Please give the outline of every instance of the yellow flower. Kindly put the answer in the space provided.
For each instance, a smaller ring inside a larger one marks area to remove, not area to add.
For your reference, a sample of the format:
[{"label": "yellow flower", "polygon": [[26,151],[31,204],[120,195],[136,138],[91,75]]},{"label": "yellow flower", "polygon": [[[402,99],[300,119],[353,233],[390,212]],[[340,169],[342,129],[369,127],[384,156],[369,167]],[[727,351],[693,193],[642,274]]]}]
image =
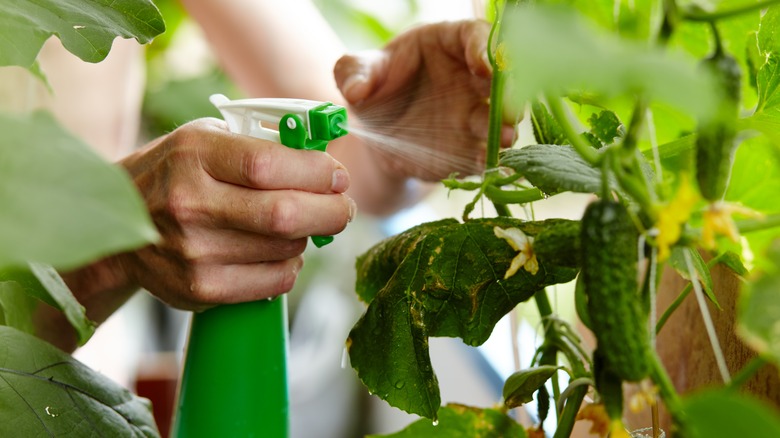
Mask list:
[{"label": "yellow flower", "polygon": [[625,427],[620,419],[611,421],[609,437],[612,438],[631,438],[629,432],[625,428]]},{"label": "yellow flower", "polygon": [[759,218],[764,216],[760,213],[736,204],[721,202],[715,202],[710,205],[703,215],[704,221],[702,231],[702,246],[707,249],[714,249],[716,245],[716,236],[720,235],[724,236],[737,243],[739,239],[739,233],[731,216],[736,213],[746,217]]},{"label": "yellow flower", "polygon": [[578,413],[576,419],[577,421],[582,420],[588,420],[592,422],[592,425],[588,433],[605,437],[609,434],[611,421],[608,416],[603,404],[599,403],[591,403],[584,406]]},{"label": "yellow flower", "polygon": [[652,384],[649,380],[643,380],[640,385],[640,390],[632,396],[629,402],[629,406],[632,412],[638,413],[655,404],[658,391],[657,387]]},{"label": "yellow flower", "polygon": [[659,216],[656,226],[658,233],[656,240],[659,251],[658,257],[660,261],[666,260],[670,254],[670,249],[679,239],[681,235],[682,227],[689,219],[694,206],[698,199],[698,194],[691,186],[686,175],[682,175],[680,184],[674,198],[660,209]]},{"label": "yellow flower", "polygon": [[496,237],[506,240],[513,249],[519,252],[512,261],[510,266],[505,275],[504,279],[510,278],[522,267],[531,274],[536,274],[539,268],[537,259],[533,249],[533,238],[527,235],[521,230],[517,228],[510,228],[505,230],[497,226],[493,228]]}]

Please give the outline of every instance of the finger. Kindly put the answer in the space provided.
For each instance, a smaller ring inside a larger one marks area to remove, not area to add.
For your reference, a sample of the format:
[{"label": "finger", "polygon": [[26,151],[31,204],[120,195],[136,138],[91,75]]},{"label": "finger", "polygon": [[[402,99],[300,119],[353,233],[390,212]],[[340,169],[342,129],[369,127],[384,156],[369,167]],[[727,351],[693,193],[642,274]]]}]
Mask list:
[{"label": "finger", "polygon": [[296,239],[313,235],[330,235],[340,233],[356,214],[356,206],[352,199],[342,194],[315,194],[294,190],[255,191],[228,186],[223,186],[219,195],[210,198],[207,214],[214,227],[235,229],[283,239]]},{"label": "finger", "polygon": [[[272,190],[285,189],[302,190],[317,193],[341,193],[347,190],[349,183],[349,175],[344,166],[328,154],[317,151],[297,150],[269,141],[241,135],[233,134],[213,126],[205,136],[210,143],[198,150],[198,160],[209,175],[216,180],[251,188]],[[204,141],[200,138],[192,141]]]},{"label": "finger", "polygon": [[487,47],[490,30],[490,25],[488,22],[479,20],[461,22],[461,39],[465,52],[465,57],[466,63],[470,71],[474,74],[481,77],[490,77],[492,70],[488,56]]},{"label": "finger", "polygon": [[189,262],[201,265],[220,264],[218,265],[256,263],[286,260],[301,255],[305,249],[307,242],[306,238],[290,239],[277,238],[244,231],[225,229],[206,229],[200,231],[197,236],[190,235],[187,239],[179,242],[172,242],[180,256]]},{"label": "finger", "polygon": [[340,91],[350,104],[355,105],[369,97],[379,83],[383,81],[386,74],[388,65],[387,56],[382,50],[368,50],[344,56],[338,60],[334,68],[334,75],[338,87]]},{"label": "finger", "polygon": [[489,120],[489,106],[486,104],[477,104],[470,114],[470,118],[469,125],[471,134],[478,139],[484,140],[488,138]]},{"label": "finger", "polygon": [[277,296],[290,291],[294,285],[303,263],[303,258],[299,256],[288,260],[253,264],[239,264],[207,267],[200,272],[198,278],[190,286],[190,296],[194,303],[187,307],[203,308],[216,304],[228,304],[260,300]]}]

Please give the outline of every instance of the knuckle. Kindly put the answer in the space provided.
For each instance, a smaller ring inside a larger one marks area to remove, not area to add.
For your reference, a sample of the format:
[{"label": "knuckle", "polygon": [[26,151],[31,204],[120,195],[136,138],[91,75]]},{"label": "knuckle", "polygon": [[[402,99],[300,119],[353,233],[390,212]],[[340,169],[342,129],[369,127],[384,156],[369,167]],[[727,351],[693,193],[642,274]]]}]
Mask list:
[{"label": "knuckle", "polygon": [[267,186],[272,177],[273,166],[274,167],[272,154],[265,150],[258,150],[244,158],[241,164],[241,174],[247,185],[254,187],[263,187]]},{"label": "knuckle", "polygon": [[170,188],[164,203],[164,209],[168,217],[172,218],[176,223],[183,224],[192,222],[197,215],[196,203],[192,191],[182,186]]},{"label": "knuckle", "polygon": [[285,237],[292,236],[296,229],[296,221],[299,211],[297,204],[292,200],[285,198],[281,198],[274,201],[271,206],[269,211],[268,224],[269,231],[274,235]]}]

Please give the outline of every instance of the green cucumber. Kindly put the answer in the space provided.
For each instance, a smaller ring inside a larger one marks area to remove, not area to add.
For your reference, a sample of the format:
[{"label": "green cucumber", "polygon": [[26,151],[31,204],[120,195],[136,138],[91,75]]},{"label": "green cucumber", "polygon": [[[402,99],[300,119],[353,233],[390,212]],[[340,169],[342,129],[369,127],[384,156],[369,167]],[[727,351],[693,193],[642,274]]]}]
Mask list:
[{"label": "green cucumber", "polygon": [[646,314],[643,309],[637,283],[637,253],[638,231],[627,210],[622,204],[608,200],[600,200],[589,204],[582,219],[581,250],[582,271],[580,275],[587,300],[587,310],[591,325],[606,366],[624,381],[639,381],[649,374],[649,340]]}]

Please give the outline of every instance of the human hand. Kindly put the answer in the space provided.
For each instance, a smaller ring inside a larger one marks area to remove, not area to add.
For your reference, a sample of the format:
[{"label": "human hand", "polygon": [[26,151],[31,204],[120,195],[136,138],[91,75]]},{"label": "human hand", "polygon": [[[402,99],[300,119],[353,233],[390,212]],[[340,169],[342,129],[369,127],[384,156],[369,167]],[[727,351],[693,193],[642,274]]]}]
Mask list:
[{"label": "human hand", "polygon": [[311,235],[331,235],[342,231],[355,213],[354,202],[343,193],[349,187],[349,175],[341,164],[325,153],[290,149],[279,144],[230,133],[222,122],[214,119],[201,119],[183,126],[121,162],[131,175],[144,197],[148,208],[163,238],[158,244],[117,256],[119,264],[130,280],[175,307],[191,310],[202,310],[215,304],[240,302],[272,297],[291,290],[301,266],[307,237]]},{"label": "human hand", "polygon": [[[431,181],[441,179],[456,171],[467,175],[480,173],[483,166],[488,128],[489,97],[491,70],[486,51],[490,25],[483,21],[462,21],[423,25],[399,35],[382,50],[343,56],[333,70],[338,87],[351,106],[362,126],[352,132],[360,133],[359,128],[371,133],[365,137],[369,144],[374,140],[380,146],[373,148],[386,172],[403,177],[415,177]],[[510,146],[514,134],[511,125],[505,125],[502,134],[502,145]]]}]

